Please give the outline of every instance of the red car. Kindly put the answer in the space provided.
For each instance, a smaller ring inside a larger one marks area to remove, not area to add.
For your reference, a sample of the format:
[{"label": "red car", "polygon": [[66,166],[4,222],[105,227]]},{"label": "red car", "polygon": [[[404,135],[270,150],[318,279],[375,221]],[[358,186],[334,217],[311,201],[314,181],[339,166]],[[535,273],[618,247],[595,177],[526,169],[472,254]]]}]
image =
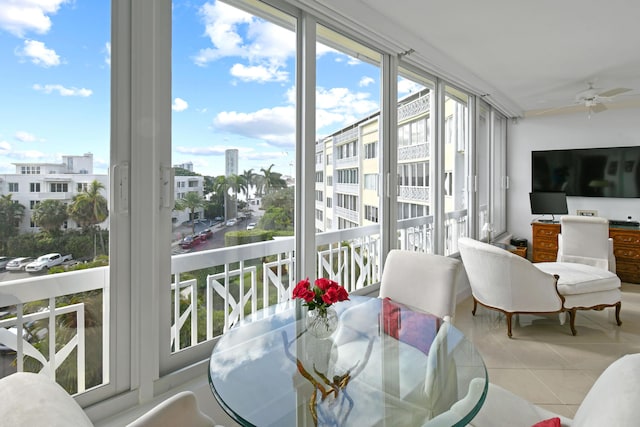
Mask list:
[{"label": "red car", "polygon": [[186,236],[181,240],[179,244],[182,249],[189,249],[196,245],[201,241],[200,237],[188,236]]},{"label": "red car", "polygon": [[206,229],[202,231],[198,234],[198,235],[202,241],[204,241],[212,237],[213,235],[213,233],[211,229]]}]

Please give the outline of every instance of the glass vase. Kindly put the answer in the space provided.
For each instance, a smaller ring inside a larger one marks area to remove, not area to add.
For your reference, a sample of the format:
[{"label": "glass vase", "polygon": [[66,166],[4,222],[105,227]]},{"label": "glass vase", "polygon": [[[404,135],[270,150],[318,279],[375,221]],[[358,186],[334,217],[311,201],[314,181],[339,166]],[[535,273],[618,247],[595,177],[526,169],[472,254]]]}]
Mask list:
[{"label": "glass vase", "polygon": [[319,309],[309,310],[307,313],[307,331],[315,337],[321,339],[328,338],[337,329],[338,323],[338,316],[336,310],[331,306],[324,309]]}]

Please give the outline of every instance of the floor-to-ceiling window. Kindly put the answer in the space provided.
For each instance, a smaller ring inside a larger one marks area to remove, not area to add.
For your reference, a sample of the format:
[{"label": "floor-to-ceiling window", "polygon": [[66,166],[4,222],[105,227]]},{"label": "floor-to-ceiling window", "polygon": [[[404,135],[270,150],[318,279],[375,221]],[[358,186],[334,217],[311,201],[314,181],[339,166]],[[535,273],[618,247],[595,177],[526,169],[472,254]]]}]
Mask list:
[{"label": "floor-to-ceiling window", "polygon": [[475,160],[475,175],[477,184],[476,199],[477,204],[476,219],[477,227],[479,231],[478,238],[489,240],[495,236],[494,229],[490,215],[490,188],[491,184],[490,165],[491,158],[490,129],[491,124],[490,119],[490,106],[482,101],[480,101],[476,104],[478,113],[476,117]]},{"label": "floor-to-ceiling window", "polygon": [[469,166],[469,95],[464,92],[448,85],[445,89],[443,143],[443,151],[444,163],[441,175],[442,179],[442,190],[444,197],[444,254],[449,255],[457,252],[457,241],[459,237],[467,236],[469,224],[468,217],[468,204],[469,190],[468,186]]},{"label": "floor-to-ceiling window", "polygon": [[[171,333],[162,337],[171,353],[162,364],[168,369],[205,356],[211,345],[199,349],[197,344],[212,340],[250,313],[288,297],[294,278],[294,259],[296,127],[296,17],[255,1],[250,12],[220,1],[194,2],[172,0],[172,29],[171,160],[177,184],[179,175],[189,177],[199,184],[193,190],[175,190],[171,229],[174,264],[170,286],[167,281],[167,298],[161,298],[163,324]],[[254,246],[252,253],[242,249],[247,243]]]},{"label": "floor-to-ceiling window", "polygon": [[[377,281],[379,271],[377,263],[379,256],[381,210],[380,175],[381,153],[380,122],[380,70],[381,54],[323,25],[317,25],[316,66],[316,168],[317,179],[315,183],[316,199],[316,242],[318,251],[316,272],[318,276],[329,277],[342,283],[351,291]],[[347,241],[352,241],[348,247],[343,243]],[[325,200],[331,200],[328,206]]]},{"label": "floor-to-ceiling window", "polygon": [[[0,122],[0,253],[17,261],[0,273],[0,370],[0,378],[17,371],[42,372],[54,378],[71,394],[80,394],[92,390],[85,402],[99,400],[106,389],[113,390],[115,360],[112,309],[115,297],[109,284],[110,240],[118,228],[117,214],[111,195],[110,113],[111,37],[110,2],[12,2],[3,4],[0,22],[0,61],[2,65]],[[57,260],[44,266],[26,266],[36,258],[49,253],[61,253]],[[29,280],[29,294],[17,279]]]},{"label": "floor-to-ceiling window", "polygon": [[398,248],[432,253],[434,252],[433,229],[434,194],[431,183],[434,164],[432,160],[432,152],[434,141],[434,109],[436,105],[434,94],[435,85],[432,80],[408,68],[400,68],[397,83],[397,180],[397,212]]}]

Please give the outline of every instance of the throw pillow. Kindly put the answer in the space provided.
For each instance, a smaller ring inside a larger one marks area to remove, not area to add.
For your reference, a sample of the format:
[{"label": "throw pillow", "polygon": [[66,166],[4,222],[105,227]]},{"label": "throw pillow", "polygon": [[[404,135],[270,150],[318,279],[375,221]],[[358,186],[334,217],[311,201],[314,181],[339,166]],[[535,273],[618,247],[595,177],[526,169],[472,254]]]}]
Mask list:
[{"label": "throw pillow", "polygon": [[560,419],[559,417],[556,417],[548,419],[539,422],[533,425],[532,427],[561,427]]}]

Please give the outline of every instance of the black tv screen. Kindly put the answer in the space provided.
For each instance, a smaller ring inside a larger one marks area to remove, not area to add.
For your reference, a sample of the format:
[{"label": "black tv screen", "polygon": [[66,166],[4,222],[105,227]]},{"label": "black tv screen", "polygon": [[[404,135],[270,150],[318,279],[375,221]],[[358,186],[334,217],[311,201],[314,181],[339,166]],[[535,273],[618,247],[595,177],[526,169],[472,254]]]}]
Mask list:
[{"label": "black tv screen", "polygon": [[640,198],[640,146],[621,147],[536,151],[532,151],[532,192],[565,192],[567,196],[630,198]]},{"label": "black tv screen", "polygon": [[566,193],[562,192],[531,192],[530,195],[531,214],[548,215],[561,215],[569,213],[566,200]]}]

